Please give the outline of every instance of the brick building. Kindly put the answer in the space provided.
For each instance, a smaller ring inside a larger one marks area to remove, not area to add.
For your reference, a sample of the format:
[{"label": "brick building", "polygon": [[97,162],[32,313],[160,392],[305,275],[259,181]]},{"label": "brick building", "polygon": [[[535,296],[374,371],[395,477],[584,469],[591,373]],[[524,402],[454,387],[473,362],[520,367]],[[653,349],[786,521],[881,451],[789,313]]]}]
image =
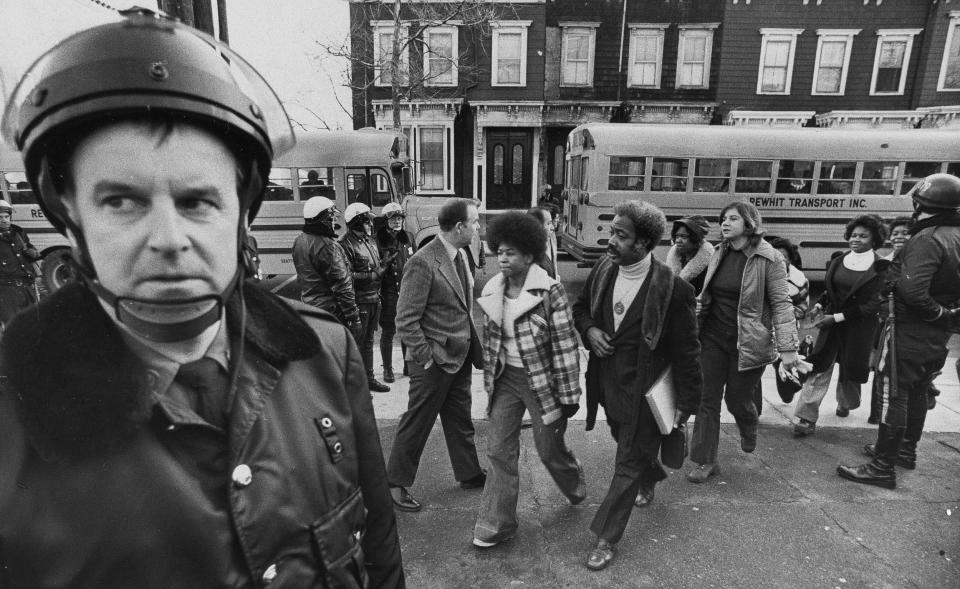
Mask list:
[{"label": "brick building", "polygon": [[[563,153],[567,132],[583,122],[852,126],[960,126],[960,3],[947,0],[575,0],[518,0],[482,3],[495,7],[483,24],[449,15],[459,3],[404,0],[401,9],[401,38],[413,38],[401,57],[400,77],[405,94],[399,105],[401,125],[408,136],[418,195],[467,195],[480,199],[484,211],[529,207],[543,191],[560,192],[563,178]],[[395,31],[391,3],[351,0],[355,125],[392,128],[391,69],[383,65]]]}]

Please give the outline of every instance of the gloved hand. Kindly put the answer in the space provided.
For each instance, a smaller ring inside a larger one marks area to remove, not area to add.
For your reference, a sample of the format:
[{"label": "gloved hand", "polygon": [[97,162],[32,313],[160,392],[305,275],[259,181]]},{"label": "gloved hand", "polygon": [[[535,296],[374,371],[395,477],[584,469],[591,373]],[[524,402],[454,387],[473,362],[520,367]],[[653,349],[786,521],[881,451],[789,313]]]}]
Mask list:
[{"label": "gloved hand", "polygon": [[349,322],[347,326],[349,330],[358,344],[359,346],[362,335],[362,322],[359,320],[354,320],[356,321]]},{"label": "gloved hand", "polygon": [[577,402],[577,404],[561,404],[560,408],[561,412],[563,418],[568,419],[574,416],[578,411],[580,406]]}]

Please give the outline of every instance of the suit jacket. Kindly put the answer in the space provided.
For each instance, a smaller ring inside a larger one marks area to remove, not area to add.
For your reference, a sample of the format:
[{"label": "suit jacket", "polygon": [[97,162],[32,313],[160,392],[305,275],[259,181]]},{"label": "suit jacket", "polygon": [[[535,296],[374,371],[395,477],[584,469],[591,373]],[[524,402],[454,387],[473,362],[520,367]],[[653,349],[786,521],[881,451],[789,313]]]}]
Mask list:
[{"label": "suit jacket", "polygon": [[466,274],[469,282],[464,295],[456,269],[439,237],[416,252],[407,262],[401,282],[396,318],[397,333],[407,348],[406,358],[424,366],[431,360],[449,374],[459,370],[468,356],[477,368],[482,368],[482,349],[470,314],[473,280],[468,268]]}]

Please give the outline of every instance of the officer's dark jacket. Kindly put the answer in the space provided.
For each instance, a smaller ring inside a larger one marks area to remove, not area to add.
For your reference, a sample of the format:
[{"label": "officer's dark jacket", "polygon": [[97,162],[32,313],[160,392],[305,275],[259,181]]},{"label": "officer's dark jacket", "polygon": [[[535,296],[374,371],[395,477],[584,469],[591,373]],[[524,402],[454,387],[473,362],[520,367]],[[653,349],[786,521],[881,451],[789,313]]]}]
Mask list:
[{"label": "officer's dark jacket", "polygon": [[414,252],[412,234],[402,229],[392,234],[385,225],[376,234],[377,246],[381,260],[389,254],[396,252],[397,256],[389,265],[381,278],[381,292],[399,294],[400,283],[406,262]]},{"label": "officer's dark jacket", "polygon": [[359,320],[359,314],[356,303],[352,275],[344,252],[336,239],[325,235],[304,232],[295,239],[292,256],[297,273],[298,282],[301,289],[301,301],[334,314],[341,322],[348,324]]},{"label": "officer's dark jacket", "polygon": [[15,279],[31,279],[35,276],[32,263],[38,260],[40,256],[22,228],[16,225],[11,225],[10,231],[6,233],[0,233],[0,278]]},{"label": "officer's dark jacket", "polygon": [[357,304],[373,303],[378,302],[381,279],[375,271],[379,267],[380,258],[376,242],[370,237],[358,237],[353,231],[348,230],[341,239],[340,243],[346,255],[352,274],[353,281]]},{"label": "officer's dark jacket", "polygon": [[911,228],[911,237],[894,260],[890,275],[897,280],[896,296],[898,321],[910,321],[931,322],[946,327],[944,310],[960,303],[960,212],[939,214],[919,221]]},{"label": "officer's dark jacket", "polygon": [[[85,587],[191,588],[210,587],[360,587],[369,574],[370,587],[403,587],[404,583],[395,519],[387,486],[380,443],[360,354],[349,333],[326,313],[296,302],[288,304],[253,285],[245,286],[245,339],[227,435],[182,420],[160,409],[149,391],[149,376],[91,293],[76,284],[59,290],[40,306],[40,312],[20,315],[7,328],[0,351],[5,382],[0,392],[0,588]],[[241,307],[238,295],[228,303],[227,318],[230,334],[239,334]],[[239,357],[238,337],[232,337],[232,357]]]}]

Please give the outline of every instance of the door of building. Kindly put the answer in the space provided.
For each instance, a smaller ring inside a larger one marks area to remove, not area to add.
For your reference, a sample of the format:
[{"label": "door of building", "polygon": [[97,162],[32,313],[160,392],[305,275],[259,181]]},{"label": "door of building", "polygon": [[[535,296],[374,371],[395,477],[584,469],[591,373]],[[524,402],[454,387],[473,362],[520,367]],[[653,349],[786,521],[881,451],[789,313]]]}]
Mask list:
[{"label": "door of building", "polygon": [[[574,127],[551,127],[546,130],[547,168],[545,172],[545,178],[548,185],[549,195],[548,202],[560,204],[564,182],[565,164],[565,152],[567,136]],[[543,198],[544,194],[540,194],[537,198]]]},{"label": "door of building", "polygon": [[487,160],[486,187],[487,209],[525,209],[530,206],[532,191],[532,129],[508,129],[488,128],[486,146]]}]

